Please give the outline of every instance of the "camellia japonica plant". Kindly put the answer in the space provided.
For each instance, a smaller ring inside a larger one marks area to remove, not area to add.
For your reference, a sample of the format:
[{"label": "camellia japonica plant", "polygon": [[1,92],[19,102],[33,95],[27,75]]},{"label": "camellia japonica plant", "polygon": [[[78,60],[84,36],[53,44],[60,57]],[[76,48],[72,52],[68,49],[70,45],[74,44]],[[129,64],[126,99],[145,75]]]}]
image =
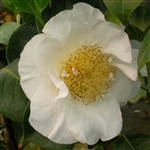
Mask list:
[{"label": "camellia japonica plant", "polygon": [[[121,108],[128,103],[133,104],[144,98],[147,103],[150,89],[150,29],[150,12],[149,14],[150,4],[148,0],[131,1],[99,0],[89,0],[85,1],[73,0],[60,1],[46,0],[42,1],[38,0],[25,0],[21,1],[17,0],[3,0],[3,5],[15,13],[16,18],[14,21],[3,23],[0,27],[0,42],[4,47],[6,63],[0,70],[0,94],[1,132],[0,149],[23,150],[79,150],[83,149],[104,150],[150,150],[150,130],[145,135],[144,133],[128,135],[122,131],[124,121]],[[149,114],[148,109],[145,113]]]}]

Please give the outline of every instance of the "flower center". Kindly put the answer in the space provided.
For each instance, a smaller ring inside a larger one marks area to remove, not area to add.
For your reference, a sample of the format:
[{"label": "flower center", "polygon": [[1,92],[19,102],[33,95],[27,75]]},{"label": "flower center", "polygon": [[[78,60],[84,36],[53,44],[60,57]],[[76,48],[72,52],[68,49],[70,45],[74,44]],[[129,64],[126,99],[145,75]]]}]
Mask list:
[{"label": "flower center", "polygon": [[111,55],[109,55],[103,54],[98,46],[94,45],[95,46],[83,46],[77,50],[72,54],[71,55],[68,61],[66,61],[64,66],[60,74],[60,78],[64,81],[68,88],[71,94],[76,100],[81,101],[85,104],[87,105],[91,102],[96,102],[94,101],[99,100],[103,97],[108,93],[108,89],[111,87],[114,82],[115,78],[114,80],[113,74],[115,73],[115,67],[109,65],[109,64],[112,60],[112,59]]}]

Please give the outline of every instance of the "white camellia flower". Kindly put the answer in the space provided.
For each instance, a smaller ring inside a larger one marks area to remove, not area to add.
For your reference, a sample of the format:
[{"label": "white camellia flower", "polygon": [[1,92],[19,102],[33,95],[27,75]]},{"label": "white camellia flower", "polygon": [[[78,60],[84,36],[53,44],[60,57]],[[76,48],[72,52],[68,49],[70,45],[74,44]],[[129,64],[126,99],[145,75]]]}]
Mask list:
[{"label": "white camellia flower", "polygon": [[100,139],[103,141],[109,140],[118,135],[122,128],[122,118],[120,109],[120,105],[124,105],[129,100],[135,97],[140,87],[140,82],[136,81],[137,77],[137,71],[136,58],[132,58],[132,49],[127,34],[118,26],[105,20],[104,15],[98,10],[85,3],[78,3],[74,5],[72,10],[65,10],[50,19],[46,24],[43,30],[43,34],[36,35],[25,46],[20,58],[19,67],[19,72],[21,79],[21,85],[25,93],[31,102],[30,108],[31,110],[29,121],[33,128],[56,143],[69,144],[77,142],[86,143],[90,145],[95,144]]}]

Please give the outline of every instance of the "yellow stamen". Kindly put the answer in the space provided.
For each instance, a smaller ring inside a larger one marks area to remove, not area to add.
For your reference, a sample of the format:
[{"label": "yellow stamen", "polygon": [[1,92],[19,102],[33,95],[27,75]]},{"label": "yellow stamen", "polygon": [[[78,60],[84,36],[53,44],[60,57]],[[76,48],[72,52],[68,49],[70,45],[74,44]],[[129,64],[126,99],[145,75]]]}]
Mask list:
[{"label": "yellow stamen", "polygon": [[114,79],[113,75],[115,72],[115,67],[112,66],[111,67],[109,63],[113,60],[112,59],[111,55],[109,55],[103,54],[98,46],[94,45],[95,46],[83,46],[74,52],[70,57],[68,61],[66,61],[64,66],[62,69],[60,76],[67,86],[71,94],[76,100],[81,101],[86,105],[90,103],[100,99],[105,96],[108,92],[108,90],[112,85],[113,84],[115,79]]}]

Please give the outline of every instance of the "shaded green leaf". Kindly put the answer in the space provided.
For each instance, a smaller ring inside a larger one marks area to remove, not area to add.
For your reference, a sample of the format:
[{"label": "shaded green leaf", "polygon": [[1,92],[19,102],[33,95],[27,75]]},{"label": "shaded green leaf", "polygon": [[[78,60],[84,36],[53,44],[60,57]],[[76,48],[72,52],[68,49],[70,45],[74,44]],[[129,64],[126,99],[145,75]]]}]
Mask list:
[{"label": "shaded green leaf", "polygon": [[139,78],[142,82],[144,85],[144,81],[143,80],[140,72],[141,70],[144,66],[145,65],[150,61],[150,28],[146,35],[143,41],[139,51],[138,58],[138,68]]},{"label": "shaded green leaf", "polygon": [[15,140],[17,144],[18,145],[19,145],[22,138],[23,133],[22,124],[21,122],[12,121],[11,119],[11,124],[14,136]]},{"label": "shaded green leaf", "polygon": [[21,53],[24,47],[29,40],[38,33],[36,28],[36,24],[33,22],[28,22],[24,24],[17,29],[12,35],[8,44],[7,50],[6,53],[7,60],[9,63],[16,59],[20,57],[20,53]]},{"label": "shaded green leaf", "polygon": [[147,30],[146,29],[150,24],[150,1],[146,0],[142,0],[144,1],[139,5],[141,6],[138,6],[135,10],[130,16],[129,18],[130,24],[132,24],[138,28],[143,31]]},{"label": "shaded green leaf", "polygon": [[21,88],[20,83],[20,81],[18,71],[18,63],[19,59],[17,59],[10,64],[4,68],[0,70],[0,113],[1,113],[5,116],[11,119],[12,120],[20,122],[22,121],[23,115],[24,110],[28,101],[28,100],[25,95]]},{"label": "shaded green leaf", "polygon": [[126,26],[125,31],[126,33],[127,31],[127,35],[128,34],[130,39],[139,40],[137,41],[142,41],[144,38],[146,34],[150,28],[150,26],[144,31],[142,31],[133,25],[131,24],[130,24]]},{"label": "shaded green leaf", "polygon": [[68,150],[74,147],[74,144],[66,145],[68,144],[58,144],[51,141],[47,138],[43,136],[39,133],[38,132],[34,132],[29,138],[29,140],[33,143],[34,143],[47,150]]},{"label": "shaded green leaf", "polygon": [[15,5],[14,6],[10,0],[2,0],[5,6],[11,10],[16,13],[18,13],[18,9]]},{"label": "shaded green leaf", "polygon": [[56,1],[52,1],[51,5],[48,5],[44,11],[42,13],[43,20],[46,22],[50,20],[50,18],[54,16],[61,11],[66,10],[66,1],[64,0],[60,1],[58,0],[54,0]]},{"label": "shaded green leaf", "polygon": [[117,0],[110,0],[112,1],[108,0],[104,0],[105,5],[106,5],[110,12],[112,12],[115,16],[119,18],[123,24],[126,24],[126,21],[128,17],[135,9],[142,1],[142,0],[135,1],[131,0],[121,0],[115,1]]},{"label": "shaded green leaf", "polygon": [[149,150],[150,148],[150,135],[138,134],[136,135],[131,135],[126,137],[124,136],[120,136],[116,141],[114,145],[114,150],[143,150],[141,149],[145,150]]},{"label": "shaded green leaf", "polygon": [[22,18],[24,23],[27,22],[35,21],[35,16],[33,14],[25,13],[27,12],[22,12]]},{"label": "shaded green leaf", "polygon": [[0,140],[0,150],[7,150],[6,145],[2,142]]},{"label": "shaded green leaf", "polygon": [[23,130],[23,134],[22,141],[24,141],[27,137],[28,139],[28,135],[29,137],[34,131],[34,130],[30,125],[28,121],[28,120],[30,113],[30,103],[29,101],[25,109],[23,117],[22,126]]},{"label": "shaded green leaf", "polygon": [[114,146],[114,150],[122,150],[120,149],[125,150],[135,150],[132,145],[129,141],[125,136],[120,136],[120,138],[119,136],[115,142]]},{"label": "shaded green leaf", "polygon": [[8,22],[4,23],[4,24],[0,26],[0,43],[6,45],[7,45],[12,34],[17,28],[17,24],[14,22]]}]

